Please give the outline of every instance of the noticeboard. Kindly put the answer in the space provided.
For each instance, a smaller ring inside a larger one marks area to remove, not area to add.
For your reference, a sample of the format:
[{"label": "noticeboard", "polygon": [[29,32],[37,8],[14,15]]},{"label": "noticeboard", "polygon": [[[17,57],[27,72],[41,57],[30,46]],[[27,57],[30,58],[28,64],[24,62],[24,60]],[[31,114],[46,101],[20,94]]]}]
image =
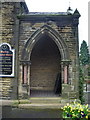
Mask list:
[{"label": "noticeboard", "polygon": [[7,43],[4,43],[0,45],[0,77],[13,77],[14,75],[14,54],[15,52],[12,48],[11,50],[11,46]]}]

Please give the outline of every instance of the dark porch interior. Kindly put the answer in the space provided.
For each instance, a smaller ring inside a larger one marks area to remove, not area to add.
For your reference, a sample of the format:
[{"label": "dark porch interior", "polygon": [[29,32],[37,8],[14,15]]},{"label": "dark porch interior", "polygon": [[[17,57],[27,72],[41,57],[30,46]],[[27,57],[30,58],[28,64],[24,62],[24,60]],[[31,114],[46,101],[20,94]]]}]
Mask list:
[{"label": "dark porch interior", "polygon": [[55,87],[58,87],[58,84],[60,84],[59,87],[58,92],[56,92],[57,93],[61,93],[61,80],[60,75],[58,83],[56,81],[58,73],[60,73],[61,72],[60,63],[61,58],[59,50],[56,44],[51,37],[50,38],[48,34],[43,34],[39,40],[38,40],[34,46],[33,51],[32,49],[31,60],[31,74],[30,78],[31,78],[30,80],[31,96],[36,96],[41,97],[46,96],[44,97],[53,96],[58,96],[56,95],[55,95]]}]

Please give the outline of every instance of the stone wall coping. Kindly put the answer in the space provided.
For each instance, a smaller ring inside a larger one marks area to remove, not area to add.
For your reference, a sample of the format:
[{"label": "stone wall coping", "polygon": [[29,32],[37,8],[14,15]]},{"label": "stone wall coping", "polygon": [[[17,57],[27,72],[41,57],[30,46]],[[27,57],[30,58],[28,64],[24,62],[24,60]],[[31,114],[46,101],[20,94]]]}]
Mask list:
[{"label": "stone wall coping", "polygon": [[0,100],[0,106],[7,106],[12,105],[16,102],[18,102],[18,100]]}]

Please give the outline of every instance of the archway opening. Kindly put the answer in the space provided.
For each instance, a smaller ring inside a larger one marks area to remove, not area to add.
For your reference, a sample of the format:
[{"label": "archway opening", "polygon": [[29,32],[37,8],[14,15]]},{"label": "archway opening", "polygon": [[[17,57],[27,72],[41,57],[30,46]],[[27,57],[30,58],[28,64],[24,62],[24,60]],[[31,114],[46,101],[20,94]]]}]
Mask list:
[{"label": "archway opening", "polygon": [[60,67],[61,56],[58,48],[56,44],[52,38],[46,33],[42,35],[39,39],[34,46],[32,50],[31,56],[30,60],[31,58],[31,66],[30,87],[30,92],[31,97],[46,97],[53,96],[51,97],[58,96],[61,92],[61,65]]}]

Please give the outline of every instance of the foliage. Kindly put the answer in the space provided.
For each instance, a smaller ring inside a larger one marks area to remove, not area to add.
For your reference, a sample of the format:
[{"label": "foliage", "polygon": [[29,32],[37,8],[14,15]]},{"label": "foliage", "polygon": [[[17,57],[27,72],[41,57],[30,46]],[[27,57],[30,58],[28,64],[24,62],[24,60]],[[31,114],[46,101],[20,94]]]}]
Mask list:
[{"label": "foliage", "polygon": [[84,96],[82,95],[84,95],[83,91],[84,87],[83,86],[86,78],[90,73],[89,74],[90,69],[89,71],[90,59],[89,50],[86,42],[83,40],[83,41],[80,48],[79,61],[79,98],[81,101],[81,103],[84,103]]},{"label": "foliage", "polygon": [[76,102],[75,100],[73,104],[66,103],[68,104],[62,108],[63,112],[63,118],[83,118],[88,119],[90,112],[89,107],[88,109],[88,104],[86,105],[81,105],[81,104]]},{"label": "foliage", "polygon": [[84,102],[83,93],[84,95],[83,91],[84,87],[83,86],[84,82],[84,78],[83,73],[81,67],[79,69],[79,98],[81,101],[82,104]]},{"label": "foliage", "polygon": [[88,77],[90,77],[90,66],[89,64],[87,71],[88,69]]},{"label": "foliage", "polygon": [[83,41],[80,48],[80,55],[79,56],[80,64],[83,65],[83,66],[88,64],[89,62],[89,50],[86,42],[83,40]]}]

